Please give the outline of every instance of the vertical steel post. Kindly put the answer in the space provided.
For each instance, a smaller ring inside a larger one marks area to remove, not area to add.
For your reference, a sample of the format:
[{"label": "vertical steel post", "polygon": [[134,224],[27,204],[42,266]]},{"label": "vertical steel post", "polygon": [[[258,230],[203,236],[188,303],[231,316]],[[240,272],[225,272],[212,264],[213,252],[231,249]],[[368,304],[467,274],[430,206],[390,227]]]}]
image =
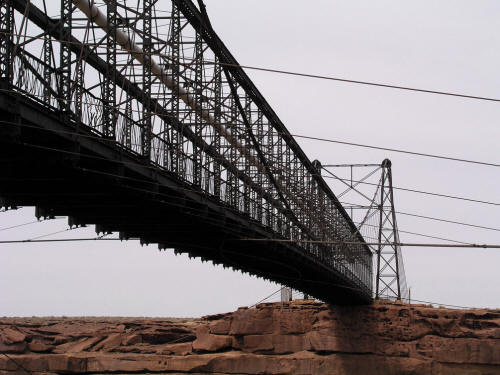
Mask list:
[{"label": "vertical steel post", "polygon": [[[214,101],[215,105],[214,114],[214,120],[217,126],[221,123],[221,118],[222,82],[222,67],[220,66],[218,58],[216,58],[214,68]],[[225,200],[221,195],[221,167],[220,160],[214,159],[214,194],[218,199]],[[220,155],[221,136],[218,132],[214,132],[214,141],[213,146],[217,155]]]},{"label": "vertical steel post", "polygon": [[[381,199],[379,207],[379,217],[380,221],[379,226],[379,242],[377,254],[376,299],[385,294],[390,298],[394,298],[399,300],[408,298],[408,293],[401,250],[394,203],[394,196],[392,182],[392,176],[391,163],[389,159],[385,159],[382,164],[381,193]],[[392,287],[395,282],[396,288]],[[390,236],[383,233],[390,233]]]},{"label": "vertical steel post", "polygon": [[[234,207],[234,208],[238,208],[239,204],[238,193],[239,188],[238,185],[238,177],[235,173],[230,173],[228,180],[228,186],[230,190],[230,205]],[[231,127],[232,132],[230,136],[235,138],[235,135],[238,131],[238,110],[236,106],[236,98],[232,96],[230,103],[231,107],[230,112],[232,122]],[[238,169],[238,157],[236,149],[232,146],[229,151],[231,163],[236,166],[237,171]]]},{"label": "vertical steel post", "polygon": [[[273,228],[274,226],[274,209],[272,205],[266,200],[266,209],[267,223],[266,223],[268,227]],[[266,144],[268,149],[273,148],[273,127],[268,122],[266,125],[267,137]],[[271,193],[272,191],[272,183],[269,177],[270,176],[266,176],[264,182],[265,191]],[[263,171],[259,172],[263,174]]]},{"label": "vertical steel post", "polygon": [[[179,66],[180,52],[179,54],[180,44],[180,34],[181,30],[180,19],[180,12],[176,4],[175,0],[172,0],[171,27],[170,35],[171,39],[171,66],[173,86],[171,105],[171,112],[174,117],[174,121],[180,120],[179,95],[179,86],[180,82],[179,77],[180,71]],[[171,155],[171,171],[177,173],[180,171],[182,134],[171,126],[170,133]]]},{"label": "vertical steel post", "polygon": [[51,89],[50,91],[52,80],[52,73],[51,69],[52,65],[52,43],[50,35],[47,32],[44,36],[43,50],[44,68],[43,76],[45,84],[44,89],[44,102],[49,105],[51,100]]},{"label": "vertical steel post", "polygon": [[125,145],[128,149],[132,149],[132,129],[133,121],[132,102],[132,98],[127,94],[126,98],[125,111],[125,124],[124,122],[125,130],[124,128],[125,135],[124,137]]},{"label": "vertical steel post", "polygon": [[14,10],[11,3],[11,0],[1,0],[0,7],[0,31],[1,29],[0,38],[0,78],[3,82],[1,83],[7,88],[11,85],[13,77],[12,65],[13,61],[12,50],[12,43],[14,27]]},{"label": "vertical steel post", "polygon": [[107,61],[106,72],[104,78],[104,95],[103,100],[104,104],[103,113],[103,133],[106,138],[115,139],[116,125],[117,121],[116,98],[116,87],[115,83],[116,67],[116,45],[117,7],[116,0],[107,0],[107,20],[108,28],[106,38],[106,55]]},{"label": "vertical steel post", "polygon": [[61,26],[59,38],[60,40],[60,64],[59,87],[60,108],[62,112],[70,114],[71,109],[72,100],[71,83],[71,72],[72,68],[70,44],[72,32],[72,0],[61,0]]},{"label": "vertical steel post", "polygon": [[[258,110],[257,115],[257,137],[259,144],[261,144],[263,148],[266,148],[266,145],[264,141],[264,132],[263,119],[263,115],[262,111]],[[258,202],[257,207],[257,219],[261,224],[263,223],[264,201],[263,197],[259,194],[256,198]],[[257,180],[258,186],[262,187],[262,189],[266,189],[263,182],[263,174],[261,170],[257,170]]]},{"label": "vertical steel post", "polygon": [[142,155],[146,163],[149,163],[151,159],[152,123],[151,104],[151,95],[152,73],[151,69],[152,53],[152,39],[151,35],[152,31],[152,6],[154,2],[153,0],[143,0],[143,16],[142,21],[143,31],[143,44],[144,62],[142,72],[143,89],[142,112],[142,128],[141,137]]},{"label": "vertical steel post", "polygon": [[75,108],[75,112],[76,118],[79,122],[82,118],[82,106],[83,96],[84,80],[84,76],[83,61],[79,60],[76,66],[76,79],[74,100]]},{"label": "vertical steel post", "polygon": [[383,218],[383,214],[384,196],[385,186],[386,172],[384,167],[382,165],[381,191],[381,194],[379,208],[379,223],[378,238],[377,259],[377,263],[376,286],[376,299],[380,299],[380,276],[381,278],[380,270],[381,264],[382,242]]},{"label": "vertical steel post", "polygon": [[399,249],[399,235],[397,227],[396,217],[394,203],[393,190],[392,181],[391,162],[387,159],[383,162],[386,164],[388,180],[389,188],[390,199],[392,219],[393,229],[393,245],[395,253],[395,261],[397,289],[397,299],[401,300],[402,295],[401,294],[401,278],[399,266],[398,247]]},{"label": "vertical steel post", "polygon": [[[197,108],[202,108],[203,103],[202,99],[203,91],[203,41],[201,36],[197,31],[195,38],[195,60],[194,64],[195,76],[195,83],[194,87],[195,91],[194,97]],[[202,150],[193,144],[193,182],[196,187],[201,187],[203,165],[202,167]],[[203,120],[200,112],[198,109],[195,113],[195,127],[194,132],[197,139],[202,139]]]},{"label": "vertical steel post", "polygon": [[[245,214],[250,214],[250,203],[251,199],[250,194],[250,189],[247,183],[244,181],[243,192],[243,199],[244,203],[243,208]],[[252,118],[251,101],[247,94],[245,97],[244,110],[250,127],[252,125]],[[246,176],[250,176],[250,163],[247,158],[244,158],[244,168]],[[247,143],[246,139],[244,143]]]}]

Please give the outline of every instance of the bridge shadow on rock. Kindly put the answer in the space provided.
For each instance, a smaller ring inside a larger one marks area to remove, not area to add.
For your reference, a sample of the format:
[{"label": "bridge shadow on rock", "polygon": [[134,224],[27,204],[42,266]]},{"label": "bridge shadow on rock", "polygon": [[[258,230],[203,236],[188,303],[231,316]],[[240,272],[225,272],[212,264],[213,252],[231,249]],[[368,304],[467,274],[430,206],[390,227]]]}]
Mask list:
[{"label": "bridge shadow on rock", "polygon": [[248,374],[292,375],[299,374],[332,375],[452,375],[499,374],[500,356],[498,346],[500,311],[461,311],[418,305],[399,305],[384,303],[356,307],[330,306],[319,302],[298,300],[290,303],[264,303],[252,308],[241,307],[236,312],[209,316],[198,319],[142,318],[0,318],[0,348],[15,360],[0,355],[0,373],[19,373],[16,363],[33,372],[54,375],[64,373],[93,374]]}]

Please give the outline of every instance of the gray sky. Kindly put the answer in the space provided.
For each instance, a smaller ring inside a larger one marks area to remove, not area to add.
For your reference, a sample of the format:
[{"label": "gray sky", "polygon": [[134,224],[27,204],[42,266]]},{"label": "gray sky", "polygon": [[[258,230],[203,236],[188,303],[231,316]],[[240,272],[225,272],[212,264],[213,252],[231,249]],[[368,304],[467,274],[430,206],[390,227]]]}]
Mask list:
[{"label": "gray sky", "polygon": [[[241,64],[500,98],[500,17],[500,3],[496,1],[314,1],[274,0],[265,2],[206,0],[206,5],[216,31]],[[252,304],[276,290],[277,285],[168,252],[159,252],[154,246],[142,247],[137,243],[93,242],[87,243],[0,245],[0,315],[78,315],[193,316],[233,310],[239,306]],[[496,103],[393,90],[252,71],[247,72],[292,133],[499,163],[500,104]],[[407,278],[412,291],[412,298],[458,305],[500,307],[500,250],[420,248],[405,248],[404,255]],[[311,160],[318,159],[325,163],[378,163],[388,156],[393,162],[394,185],[416,189],[499,202],[500,169],[333,144],[297,139]],[[500,228],[500,207],[395,191],[397,210]],[[500,244],[500,233],[402,216],[398,216],[399,229],[475,243]],[[0,239],[25,239],[67,228],[65,219],[0,232]],[[34,220],[32,208],[0,214],[0,228]],[[52,236],[59,238],[91,235],[92,228]],[[403,242],[436,242],[440,241],[401,234]],[[343,191],[336,184],[333,191]]]}]

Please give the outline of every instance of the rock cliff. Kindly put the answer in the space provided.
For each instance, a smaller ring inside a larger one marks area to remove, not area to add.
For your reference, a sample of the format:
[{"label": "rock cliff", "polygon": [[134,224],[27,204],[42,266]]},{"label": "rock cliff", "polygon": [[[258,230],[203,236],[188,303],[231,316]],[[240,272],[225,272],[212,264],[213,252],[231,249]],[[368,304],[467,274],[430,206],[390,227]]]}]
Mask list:
[{"label": "rock cliff", "polygon": [[455,310],[417,305],[404,305],[380,303],[369,306],[347,307],[330,306],[310,301],[296,301],[288,304],[272,303],[259,305],[255,308],[240,308],[236,312],[204,317],[200,319],[94,318],[4,318],[0,320],[0,375],[23,374],[49,375],[58,374],[266,374],[357,374],[369,375],[388,374],[439,375],[500,374],[500,310]]}]

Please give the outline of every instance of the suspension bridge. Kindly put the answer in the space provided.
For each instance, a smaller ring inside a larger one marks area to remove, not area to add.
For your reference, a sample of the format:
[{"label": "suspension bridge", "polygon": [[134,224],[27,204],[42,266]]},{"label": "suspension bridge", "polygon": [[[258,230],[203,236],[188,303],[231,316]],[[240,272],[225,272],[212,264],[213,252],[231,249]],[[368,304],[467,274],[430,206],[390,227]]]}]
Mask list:
[{"label": "suspension bridge", "polygon": [[[390,162],[384,160],[381,189],[377,189],[375,207],[390,207],[389,211],[368,212],[361,223],[355,223],[323,178],[321,163],[310,161],[276,114],[214,31],[202,2],[195,4],[189,0],[175,0],[160,2],[149,0],[102,1],[84,0],[62,0],[56,3],[43,0],[2,0],[0,12],[0,161],[2,168],[0,179],[1,204],[6,207],[35,206],[40,217],[67,216],[71,226],[94,224],[100,233],[117,232],[122,240],[138,239],[145,244],[158,244],[159,249],[173,249],[283,284],[328,302],[339,304],[369,303],[374,296],[385,295],[401,299],[407,296],[391,186]],[[378,247],[365,241],[363,223],[378,216]],[[389,235],[382,226],[390,224]]]}]

